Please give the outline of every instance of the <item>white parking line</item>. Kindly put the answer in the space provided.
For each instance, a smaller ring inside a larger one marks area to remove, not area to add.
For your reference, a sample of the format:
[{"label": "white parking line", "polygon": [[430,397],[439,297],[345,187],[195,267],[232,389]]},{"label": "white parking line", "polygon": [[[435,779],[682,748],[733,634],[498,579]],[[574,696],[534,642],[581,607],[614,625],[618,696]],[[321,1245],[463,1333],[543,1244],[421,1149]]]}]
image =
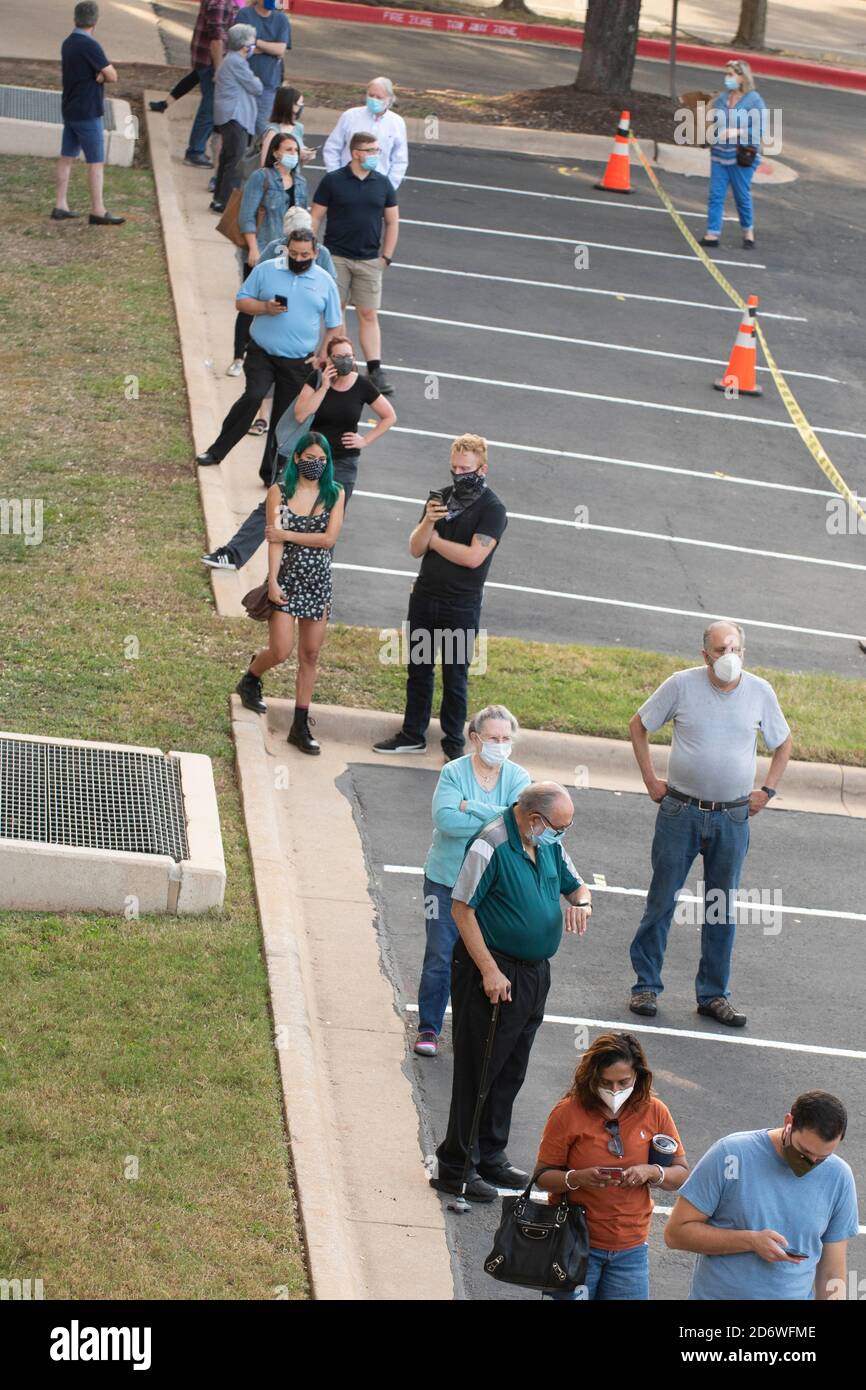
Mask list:
[{"label": "white parking line", "polygon": [[[574,530],[620,535],[632,538],[652,540],[670,544],[689,545],[763,558],[814,564],[866,572],[866,564],[861,564],[807,556],[800,553],[776,552],[731,544],[609,526],[592,523],[579,523],[575,520],[520,513],[509,509],[507,514],[510,519],[564,527]],[[425,498],[356,489],[352,496],[409,503],[423,508]]]},{"label": "white parking line", "polygon": [[[503,193],[516,196],[591,205],[597,209],[601,207],[619,210],[640,211],[667,214],[667,209],[661,206],[637,204],[625,201],[612,201],[602,204],[600,200],[588,197],[550,193],[505,186],[498,186],[406,175],[404,181],[487,192]],[[700,212],[678,210],[681,217],[706,221],[706,211]],[[737,215],[731,214],[724,217],[723,221],[738,222]]]},{"label": "white parking line", "polygon": [[[401,226],[414,225],[437,229],[516,239],[538,241],[575,246],[580,246],[622,253],[652,256],[658,258],[683,260],[703,269],[701,262],[692,254],[659,251],[637,246],[628,246],[590,241],[578,236],[566,237],[510,231],[498,228],[475,227],[459,224],[442,223],[410,218],[401,218]],[[714,257],[715,264],[753,270],[767,270],[766,264],[751,261],[735,261]]]},{"label": "white parking line", "polygon": [[[838,920],[866,922],[866,913],[811,908],[789,905],[762,904],[754,902],[741,901],[736,904],[738,910],[760,914],[770,912],[788,914],[797,917],[807,916]],[[648,890],[610,885],[594,882],[587,882],[593,893],[608,893],[646,898]],[[424,876],[424,867],[387,864],[383,864],[383,872],[407,876]],[[693,903],[699,903],[703,901],[702,897],[682,892],[678,895],[678,901]]]},{"label": "white parking line", "polygon": [[[544,1014],[543,1022],[570,1026],[585,1026],[607,1030],[634,1032],[699,1040],[825,1056],[842,1057],[866,1061],[866,1051],[830,1047],[816,1044],[806,1044],[756,1038],[731,1033],[721,1034],[700,1030],[679,1029],[640,1024],[631,1021],[594,1019],[585,1017],[575,1017],[552,1014]],[[407,1004],[404,1009],[408,1013],[418,1013],[418,1004]],[[451,1013],[450,1005],[446,1010],[447,1015]]]},{"label": "white parking line", "polygon": [[[673,466],[592,454],[577,451],[559,450],[534,444],[525,445],[511,441],[494,440],[488,437],[488,446],[508,450],[513,450],[523,454],[539,454],[550,457],[585,461],[677,475],[680,480],[685,481],[690,479],[717,482],[725,482],[826,498],[839,496],[834,490],[813,488],[729,474],[720,470],[713,472],[680,468]],[[394,434],[403,433],[452,442],[453,433],[422,430],[410,427],[395,425],[390,432]]]},{"label": "white parking line", "polygon": [[[460,276],[476,280],[484,280],[508,284],[515,284],[611,297],[620,300],[634,300],[743,315],[738,306],[731,304],[719,304],[614,290],[572,285],[559,282],[551,282],[436,267],[395,261],[389,269],[389,274],[396,270],[407,270],[452,277]],[[806,317],[774,313],[762,310],[761,319],[773,319],[805,323],[809,321]]]},{"label": "white parking line", "polygon": [[[548,597],[618,608],[694,618],[706,621],[706,610],[688,610],[610,598],[510,584],[487,580],[485,584],[485,590],[494,589],[543,597]],[[860,641],[863,634],[831,630],[826,630],[754,619],[741,615],[733,615],[732,620],[741,624],[776,631],[850,641]],[[333,568],[342,570],[405,578],[416,580],[418,572],[340,562],[333,562]]]},{"label": "white parking line", "polygon": [[[536,332],[523,328],[511,328],[404,312],[379,309],[379,317],[392,317],[420,322],[514,336],[523,339],[533,339],[670,359],[682,362],[697,363],[726,367],[729,359],[718,359],[620,344],[611,342]],[[797,377],[837,384],[841,384],[838,378],[814,373],[784,369],[785,377]],[[768,373],[770,368],[758,365],[757,371]]]},{"label": "white parking line", "polygon": [[[677,414],[685,414],[734,422],[739,422],[760,427],[772,427],[796,431],[796,426],[791,420],[775,420],[725,411],[716,411],[659,402],[653,402],[624,397],[528,383],[478,377],[431,368],[414,368],[387,362],[386,367],[389,371],[498,387],[523,391],[591,400],[620,406],[624,405]],[[866,440],[866,433],[844,430],[816,424],[811,426],[816,433]]]}]

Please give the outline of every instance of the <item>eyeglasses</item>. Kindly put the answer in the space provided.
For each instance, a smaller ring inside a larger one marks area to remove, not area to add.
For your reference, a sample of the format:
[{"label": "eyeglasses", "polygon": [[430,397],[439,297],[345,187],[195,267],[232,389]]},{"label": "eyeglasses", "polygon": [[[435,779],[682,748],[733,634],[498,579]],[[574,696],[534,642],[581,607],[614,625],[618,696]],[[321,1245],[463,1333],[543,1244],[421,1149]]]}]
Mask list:
[{"label": "eyeglasses", "polygon": [[624,1157],[624,1150],[620,1134],[620,1126],[618,1120],[613,1119],[604,1122],[604,1127],[611,1137],[608,1142],[607,1148],[610,1153],[620,1158]]},{"label": "eyeglasses", "polygon": [[547,826],[559,834],[563,834],[570,829],[571,829],[574,823],[574,817],[564,826],[561,827],[553,825],[549,819],[539,812],[537,813]]}]

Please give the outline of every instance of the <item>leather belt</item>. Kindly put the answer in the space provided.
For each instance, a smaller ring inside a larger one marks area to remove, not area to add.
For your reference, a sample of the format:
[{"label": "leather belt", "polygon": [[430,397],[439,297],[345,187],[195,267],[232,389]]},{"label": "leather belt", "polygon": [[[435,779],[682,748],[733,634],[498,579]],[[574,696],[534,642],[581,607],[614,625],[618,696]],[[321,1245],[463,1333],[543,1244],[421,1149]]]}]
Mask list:
[{"label": "leather belt", "polygon": [[695,806],[702,811],[717,811],[737,807],[748,804],[750,799],[748,796],[736,800],[726,801],[713,801],[689,796],[669,787],[668,795],[686,804]]}]

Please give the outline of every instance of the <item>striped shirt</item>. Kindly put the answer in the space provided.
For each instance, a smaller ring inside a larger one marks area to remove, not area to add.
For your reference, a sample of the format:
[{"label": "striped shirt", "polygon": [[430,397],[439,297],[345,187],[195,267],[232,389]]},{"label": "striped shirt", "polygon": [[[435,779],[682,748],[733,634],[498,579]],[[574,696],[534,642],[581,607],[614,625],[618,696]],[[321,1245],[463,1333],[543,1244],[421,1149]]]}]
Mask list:
[{"label": "striped shirt", "polygon": [[711,159],[723,164],[736,164],[737,145],[751,145],[756,147],[758,152],[755,163],[759,162],[761,140],[766,134],[766,123],[769,115],[765,102],[757,91],[752,90],[743,94],[733,106],[728,106],[728,92],[720,93],[710,105],[707,138],[711,151]]},{"label": "striped shirt", "polygon": [[535,862],[523,847],[513,808],[509,808],[470,842],[452,893],[452,901],[464,902],[475,911],[483,938],[489,949],[519,960],[536,961],[549,958],[557,952],[562,935],[562,910],[559,896],[573,893],[584,882],[560,842],[535,846]]}]

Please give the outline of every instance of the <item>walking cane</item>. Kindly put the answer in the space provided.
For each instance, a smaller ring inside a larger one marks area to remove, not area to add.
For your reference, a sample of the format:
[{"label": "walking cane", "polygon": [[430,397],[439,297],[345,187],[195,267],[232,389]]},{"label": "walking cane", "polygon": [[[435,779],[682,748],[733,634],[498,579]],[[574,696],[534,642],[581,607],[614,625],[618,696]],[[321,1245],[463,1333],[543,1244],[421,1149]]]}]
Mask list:
[{"label": "walking cane", "polygon": [[486,1085],[500,1005],[498,1000],[493,1006],[483,1059],[478,1095],[472,1120],[469,1139],[462,1174],[460,1194],[447,1203],[448,1210],[462,1215],[471,1209],[465,1195],[468,1182],[468,1175],[472,1162],[472,1155],[479,1131],[481,1114],[486,1097]]}]

